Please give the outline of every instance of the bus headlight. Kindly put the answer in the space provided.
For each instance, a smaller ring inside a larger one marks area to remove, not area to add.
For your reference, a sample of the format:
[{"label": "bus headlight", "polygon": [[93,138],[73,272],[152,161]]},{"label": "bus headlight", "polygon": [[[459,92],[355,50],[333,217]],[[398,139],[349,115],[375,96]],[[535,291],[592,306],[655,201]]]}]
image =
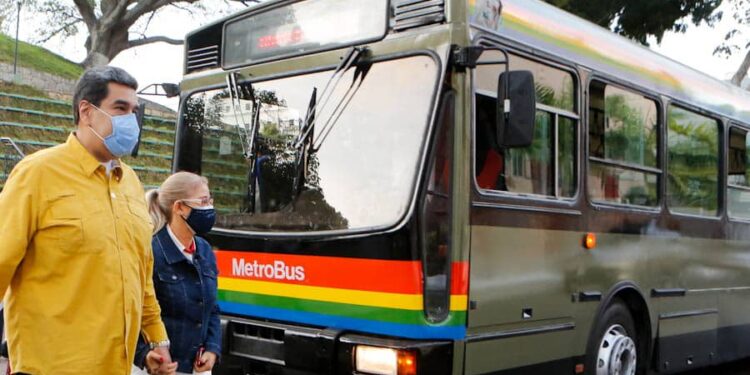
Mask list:
[{"label": "bus headlight", "polygon": [[361,345],[357,345],[355,351],[355,368],[357,372],[379,375],[417,375],[417,361],[416,354],[411,351]]}]

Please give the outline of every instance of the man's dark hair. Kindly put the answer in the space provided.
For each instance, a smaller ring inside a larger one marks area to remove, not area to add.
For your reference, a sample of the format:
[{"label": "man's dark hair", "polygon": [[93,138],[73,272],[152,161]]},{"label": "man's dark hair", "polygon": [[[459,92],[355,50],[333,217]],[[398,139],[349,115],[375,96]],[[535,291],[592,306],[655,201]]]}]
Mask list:
[{"label": "man's dark hair", "polygon": [[79,79],[75,87],[73,101],[74,120],[77,125],[79,122],[79,105],[81,100],[85,100],[96,106],[100,106],[102,100],[109,94],[108,87],[108,83],[116,83],[124,85],[136,90],[138,86],[137,80],[124,70],[120,68],[112,66],[100,66],[91,68],[86,70]]}]

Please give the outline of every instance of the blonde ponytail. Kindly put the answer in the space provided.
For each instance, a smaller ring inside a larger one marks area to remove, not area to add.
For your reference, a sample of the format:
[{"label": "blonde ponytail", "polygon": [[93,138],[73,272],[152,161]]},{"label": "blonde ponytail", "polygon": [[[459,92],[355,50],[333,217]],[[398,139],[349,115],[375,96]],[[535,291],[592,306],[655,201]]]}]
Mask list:
[{"label": "blonde ponytail", "polygon": [[149,212],[153,225],[153,233],[156,233],[164,227],[168,221],[167,213],[164,212],[159,205],[159,193],[158,189],[153,189],[146,192],[145,197]]},{"label": "blonde ponytail", "polygon": [[153,233],[160,231],[170,220],[172,213],[172,208],[175,202],[182,199],[188,199],[192,191],[204,183],[208,187],[208,181],[205,177],[189,172],[178,172],[168,177],[161,185],[158,189],[149,190],[145,196],[146,201],[149,209],[149,213],[153,223]]}]

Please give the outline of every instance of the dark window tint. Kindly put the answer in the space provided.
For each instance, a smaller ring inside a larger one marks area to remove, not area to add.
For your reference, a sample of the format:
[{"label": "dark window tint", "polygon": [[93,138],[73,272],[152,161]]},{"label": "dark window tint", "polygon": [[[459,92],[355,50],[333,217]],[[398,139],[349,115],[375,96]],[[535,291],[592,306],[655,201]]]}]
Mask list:
[{"label": "dark window tint", "polygon": [[718,213],[719,135],[718,124],[715,120],[675,106],[670,106],[668,116],[668,173],[667,192],[668,204],[671,210],[675,212],[698,215],[714,216]]},{"label": "dark window tint", "polygon": [[[534,75],[538,105],[532,144],[527,147],[500,149],[496,146],[495,126],[497,101],[496,94],[499,75],[505,70],[503,65],[481,65],[476,70],[475,81],[476,91],[476,168],[475,172],[478,186],[484,189],[554,197],[571,197],[575,195],[577,186],[576,157],[577,153],[578,121],[571,112],[575,111],[575,90],[573,76],[568,72],[512,55],[510,69],[515,70],[530,70]],[[482,60],[499,60],[503,57],[495,51],[489,51],[482,55]]]},{"label": "dark window tint", "polygon": [[748,151],[750,144],[750,133],[745,129],[734,126],[730,128],[728,151],[727,169],[728,175],[727,179],[728,187],[728,212],[731,217],[745,219],[750,219],[750,167]]},{"label": "dark window tint", "polygon": [[658,112],[656,102],[639,94],[594,80],[590,87],[589,116],[589,159],[588,188],[590,197],[595,201],[642,206],[656,206],[658,202],[658,177],[661,172],[658,167]]}]

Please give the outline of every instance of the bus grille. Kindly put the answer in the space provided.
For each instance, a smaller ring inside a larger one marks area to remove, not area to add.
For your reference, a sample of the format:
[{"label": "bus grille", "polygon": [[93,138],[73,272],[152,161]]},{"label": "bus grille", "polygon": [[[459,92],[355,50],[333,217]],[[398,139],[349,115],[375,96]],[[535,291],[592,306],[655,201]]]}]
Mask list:
[{"label": "bus grille", "polygon": [[230,353],[234,355],[254,359],[258,361],[284,365],[284,342],[285,334],[284,330],[277,327],[251,324],[233,323],[228,331],[230,342]]},{"label": "bus grille", "polygon": [[393,0],[391,7],[392,9],[391,26],[394,31],[400,31],[429,24],[440,23],[445,20],[445,0]]},{"label": "bus grille", "polygon": [[220,66],[219,65],[219,45],[213,45],[211,46],[189,50],[187,51],[186,72],[188,73]]}]

